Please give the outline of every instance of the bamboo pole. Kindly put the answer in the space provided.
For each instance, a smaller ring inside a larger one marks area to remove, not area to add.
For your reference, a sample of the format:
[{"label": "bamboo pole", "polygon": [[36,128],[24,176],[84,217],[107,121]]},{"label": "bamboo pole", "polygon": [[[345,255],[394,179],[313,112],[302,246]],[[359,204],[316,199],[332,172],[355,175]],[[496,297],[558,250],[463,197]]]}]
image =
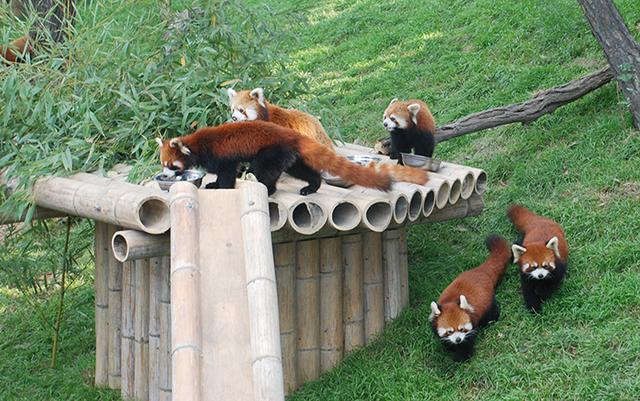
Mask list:
[{"label": "bamboo pole", "polygon": [[402,308],[401,301],[401,289],[400,262],[399,258],[400,254],[399,234],[399,230],[390,230],[382,234],[383,259],[384,267],[384,282],[385,304],[385,321],[387,322],[392,320],[400,314]]},{"label": "bamboo pole", "polygon": [[297,388],[296,367],[296,303],[295,305],[296,297],[295,291],[296,285],[296,242],[289,242],[274,245],[274,258],[278,296],[279,322],[280,330],[282,362],[283,366],[284,386],[285,394],[290,394]]},{"label": "bamboo pole", "polygon": [[415,221],[423,215],[424,199],[427,192],[431,190],[419,185],[408,183],[395,183],[393,186],[394,191],[400,192],[406,195],[409,199],[408,212],[408,218],[411,222]]},{"label": "bamboo pole", "polygon": [[[122,290],[123,270],[122,263],[118,262],[113,256],[112,250],[110,248],[106,255],[109,267],[108,287],[109,307],[109,325],[108,329],[109,345],[108,377],[110,389],[121,389],[121,348],[122,340],[121,336],[122,314]],[[115,226],[108,225],[106,237],[110,238],[117,229]]]},{"label": "bamboo pole", "polygon": [[474,175],[469,168],[462,166],[456,166],[451,164],[445,163],[441,163],[441,166],[437,173],[446,176],[461,180],[461,188],[460,197],[463,199],[467,199],[475,192],[476,179]]},{"label": "bamboo pole", "polygon": [[276,280],[270,229],[270,222],[266,188],[262,185],[256,183],[242,187],[241,220],[248,306],[250,327],[251,353],[255,401],[284,401],[283,373],[281,351]]},{"label": "bamboo pole", "polygon": [[148,322],[149,354],[148,395],[148,399],[152,401],[160,399],[160,338],[161,294],[162,258],[158,257],[149,259],[149,318]]},{"label": "bamboo pole", "polygon": [[406,228],[402,228],[398,229],[399,233],[399,251],[400,273],[400,299],[402,310],[406,309],[409,305],[409,284],[408,261],[408,254],[407,241]]},{"label": "bamboo pole", "polygon": [[270,224],[270,230],[273,232],[281,229],[287,223],[288,211],[283,203],[274,199],[270,198],[268,201],[269,208]]},{"label": "bamboo pole", "polygon": [[105,223],[95,222],[95,238],[94,242],[95,250],[95,323],[96,345],[96,356],[95,385],[98,387],[107,387],[109,382],[108,376],[109,358],[109,307],[108,303],[109,299],[108,283],[109,279],[109,266],[108,257],[109,249],[108,228]]},{"label": "bamboo pole", "polygon": [[342,246],[340,237],[334,237],[320,240],[320,363],[320,369],[322,374],[337,365],[343,358],[344,331],[343,324],[342,269]]},{"label": "bamboo pole", "polygon": [[462,190],[462,182],[460,178],[434,173],[429,174],[430,181],[438,179],[446,182],[449,184],[450,188],[448,203],[453,204],[457,203],[461,196]]},{"label": "bamboo pole", "polygon": [[134,328],[135,337],[134,344],[134,393],[135,399],[145,401],[149,399],[149,317],[150,285],[149,287],[150,265],[148,259],[139,259],[135,261],[135,302],[134,315],[135,313]]},{"label": "bamboo pole", "polygon": [[408,216],[409,210],[409,204],[410,204],[408,196],[405,194],[399,193],[395,193],[392,195],[392,199],[391,203],[393,207],[393,222],[396,224],[403,224]]},{"label": "bamboo pole", "polygon": [[297,242],[296,291],[297,355],[297,379],[299,384],[317,379],[320,374],[320,357],[319,347],[320,321],[319,317],[320,313],[319,256],[319,240],[310,240]]},{"label": "bamboo pole", "polygon": [[369,232],[363,234],[363,252],[364,274],[364,318],[365,340],[368,343],[381,333],[384,327],[384,287],[383,282],[384,278],[383,269],[382,244],[382,233],[377,233]]},{"label": "bamboo pole", "polygon": [[459,165],[454,163],[446,162],[442,162],[440,167],[445,169],[450,168],[465,169],[471,172],[474,178],[475,193],[481,195],[486,191],[488,183],[488,178],[486,172],[480,169],[466,166]]},{"label": "bamboo pole", "polygon": [[170,236],[168,233],[160,235],[154,235],[135,230],[122,230],[116,232],[110,240],[112,244],[113,253],[116,259],[121,262],[132,260],[163,256],[169,256],[170,250]]},{"label": "bamboo pole", "polygon": [[422,213],[423,217],[428,217],[433,212],[435,205],[435,192],[432,188],[424,187],[426,191],[424,195],[424,200]]},{"label": "bamboo pole", "polygon": [[122,340],[121,345],[121,395],[124,400],[134,398],[135,394],[134,372],[135,366],[135,348],[134,344],[135,340],[134,322],[135,318],[135,288],[136,282],[134,262],[125,262],[122,267],[122,313],[121,336]]},{"label": "bamboo pole", "polygon": [[328,211],[326,206],[296,194],[286,192],[280,190],[273,194],[272,198],[283,204],[287,208],[288,212],[287,220],[292,228],[296,231],[302,234],[309,235],[313,234],[322,228],[325,224],[328,218]]},{"label": "bamboo pole", "polygon": [[201,373],[202,341],[200,308],[199,231],[199,209],[197,188],[192,184],[185,182],[178,182],[170,187],[171,201],[171,321],[172,354],[172,399],[183,401],[199,401],[201,397]]},{"label": "bamboo pole", "polygon": [[345,355],[349,353],[365,344],[364,315],[364,276],[362,235],[357,234],[342,237],[343,269],[344,278],[343,283],[343,309],[344,331],[344,349]]},{"label": "bamboo pole", "polygon": [[171,292],[170,285],[170,276],[171,262],[170,257],[161,257],[160,276],[160,341],[159,364],[159,397],[160,401],[172,401],[171,383],[172,379],[171,342],[171,309],[170,296]]}]

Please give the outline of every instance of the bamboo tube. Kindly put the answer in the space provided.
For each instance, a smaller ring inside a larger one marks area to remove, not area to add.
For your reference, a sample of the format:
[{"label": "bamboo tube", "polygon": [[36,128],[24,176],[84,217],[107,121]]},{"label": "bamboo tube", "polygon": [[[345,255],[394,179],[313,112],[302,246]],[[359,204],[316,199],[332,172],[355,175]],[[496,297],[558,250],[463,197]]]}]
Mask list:
[{"label": "bamboo tube", "polygon": [[114,257],[121,262],[139,259],[144,259],[152,257],[168,256],[170,252],[170,234],[154,235],[135,230],[122,230],[116,232],[111,239]]},{"label": "bamboo tube", "polygon": [[284,385],[285,394],[290,394],[297,388],[296,369],[296,323],[295,319],[296,315],[295,293],[296,283],[296,242],[274,244],[274,258],[278,296],[279,321],[281,342]]},{"label": "bamboo tube", "polygon": [[320,239],[320,360],[320,369],[322,374],[337,365],[343,358],[344,331],[343,326],[342,270],[341,255],[342,245],[339,237]]},{"label": "bamboo tube", "polygon": [[287,208],[288,212],[287,220],[292,228],[301,234],[310,235],[321,229],[325,224],[328,218],[328,209],[323,205],[296,194],[289,193],[280,190],[272,195],[272,198],[283,204]]},{"label": "bamboo tube", "polygon": [[297,242],[296,291],[297,355],[297,379],[299,384],[317,379],[320,374],[319,342],[320,326],[320,307],[319,258],[319,240],[310,240]]},{"label": "bamboo tube", "polygon": [[382,234],[378,233],[368,232],[363,234],[363,253],[364,275],[364,323],[365,339],[366,343],[371,342],[384,329],[384,300],[382,244]]},{"label": "bamboo tube", "polygon": [[476,193],[474,193],[468,200],[468,205],[467,216],[474,216],[480,214],[484,208],[484,205],[483,196]]},{"label": "bamboo tube", "polygon": [[171,355],[172,363],[172,395],[173,399],[184,401],[199,401],[201,397],[201,373],[202,341],[200,307],[200,280],[199,257],[200,253],[199,240],[199,209],[197,188],[192,184],[185,182],[178,182],[170,187],[171,201],[171,324],[172,351]]},{"label": "bamboo tube", "polygon": [[430,222],[450,220],[455,218],[459,218],[467,216],[469,202],[466,200],[461,200],[454,204],[442,209],[437,209],[425,220]]},{"label": "bamboo tube", "polygon": [[344,344],[344,349],[345,355],[349,353],[365,344],[364,315],[364,280],[363,253],[362,235],[356,234],[342,237],[343,267],[344,271],[343,292]]},{"label": "bamboo tube", "polygon": [[467,170],[473,174],[474,180],[475,193],[481,195],[486,191],[488,180],[486,172],[480,169],[475,168],[448,162],[441,162],[441,169],[446,169],[450,168],[461,169]]},{"label": "bamboo tube", "polygon": [[257,183],[243,186],[240,223],[242,228],[248,306],[249,312],[252,365],[255,401],[284,401],[283,370],[282,365],[276,280],[270,230],[269,212],[266,187]]},{"label": "bamboo tube", "polygon": [[149,259],[149,318],[148,322],[149,354],[148,364],[149,368],[148,381],[148,399],[151,401],[160,399],[160,336],[161,294],[162,258],[158,257]]},{"label": "bamboo tube", "polygon": [[408,254],[407,241],[406,230],[407,229],[403,228],[398,229],[399,233],[399,251],[400,273],[400,299],[402,310],[406,309],[409,305],[409,284],[408,261]]},{"label": "bamboo tube", "polygon": [[104,223],[95,222],[95,238],[94,242],[95,248],[95,317],[96,349],[95,385],[98,387],[108,387],[109,334],[108,330],[109,320],[109,311],[108,306],[109,294],[108,289],[109,271],[108,255],[109,251],[108,226]]},{"label": "bamboo tube", "polygon": [[459,179],[461,182],[461,186],[460,197],[463,199],[467,199],[473,194],[475,189],[476,179],[470,169],[466,167],[460,166],[454,166],[450,164],[445,163],[441,163],[441,166],[437,172],[437,174]]},{"label": "bamboo tube", "polygon": [[434,173],[430,173],[429,176],[430,181],[432,180],[439,179],[445,181],[449,184],[450,188],[448,203],[451,204],[455,204],[460,198],[462,191],[462,182],[460,178]]},{"label": "bamboo tube", "polygon": [[149,270],[150,268],[148,259],[139,259],[135,261],[135,304],[134,311],[135,315],[134,324],[134,331],[135,335],[134,346],[134,394],[136,400],[149,400],[149,394],[149,308],[150,293],[149,282]]},{"label": "bamboo tube", "polygon": [[423,217],[427,217],[433,212],[435,205],[435,191],[432,189],[434,188],[424,187],[425,189],[423,207],[422,213]]},{"label": "bamboo tube", "polygon": [[172,395],[171,386],[172,376],[171,371],[172,367],[171,354],[171,311],[170,296],[171,292],[170,287],[170,257],[161,257],[160,276],[160,341],[159,364],[159,393],[161,401],[172,401]]},{"label": "bamboo tube", "polygon": [[281,229],[287,223],[288,212],[284,204],[281,202],[271,198],[269,198],[268,202],[270,221],[270,230],[273,232]]},{"label": "bamboo tube", "polygon": [[[106,255],[109,267],[108,287],[109,295],[109,325],[108,329],[109,345],[108,377],[110,389],[121,389],[121,349],[122,339],[121,335],[122,313],[122,288],[123,272],[122,264],[113,257],[113,253],[110,248]],[[107,225],[107,238],[110,238],[117,229],[115,226]]]},{"label": "bamboo tube", "polygon": [[121,395],[124,400],[134,398],[135,392],[134,374],[135,364],[135,348],[134,344],[135,340],[134,322],[135,318],[135,290],[136,282],[134,262],[125,262],[122,268],[122,312],[121,335],[122,340],[121,347]]},{"label": "bamboo tube", "polygon": [[154,234],[161,234],[169,229],[169,210],[165,196],[155,190],[142,187],[135,191],[123,183],[106,186],[66,178],[54,177],[37,180],[33,190],[34,200],[37,205],[66,213],[139,230]]},{"label": "bamboo tube", "polygon": [[409,198],[408,219],[413,222],[422,216],[423,212],[425,196],[430,189],[415,184],[407,183],[395,183],[393,186],[393,190],[406,194]]},{"label": "bamboo tube", "polygon": [[400,193],[393,193],[391,203],[393,207],[393,222],[396,224],[403,224],[405,221],[409,213],[409,208],[410,202],[408,196],[404,194]]},{"label": "bamboo tube", "polygon": [[400,314],[402,308],[401,301],[401,289],[400,262],[399,258],[400,254],[399,234],[399,230],[390,230],[382,233],[382,240],[384,271],[385,312],[385,321],[387,322],[392,320]]},{"label": "bamboo tube", "polygon": [[451,186],[448,181],[439,178],[430,176],[429,181],[425,185],[425,187],[430,188],[434,191],[435,202],[436,208],[440,209],[444,208],[449,202],[451,191]]}]

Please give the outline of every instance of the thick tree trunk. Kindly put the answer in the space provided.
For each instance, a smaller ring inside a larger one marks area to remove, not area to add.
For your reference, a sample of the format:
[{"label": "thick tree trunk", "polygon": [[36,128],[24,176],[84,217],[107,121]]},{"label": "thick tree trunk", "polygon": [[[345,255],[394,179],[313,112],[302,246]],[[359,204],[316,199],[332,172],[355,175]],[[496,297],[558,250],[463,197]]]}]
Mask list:
[{"label": "thick tree trunk", "polygon": [[635,128],[640,129],[640,46],[630,33],[612,0],[578,0],[591,27],[591,31],[602,47],[608,61],[615,74],[624,95],[628,101]]}]

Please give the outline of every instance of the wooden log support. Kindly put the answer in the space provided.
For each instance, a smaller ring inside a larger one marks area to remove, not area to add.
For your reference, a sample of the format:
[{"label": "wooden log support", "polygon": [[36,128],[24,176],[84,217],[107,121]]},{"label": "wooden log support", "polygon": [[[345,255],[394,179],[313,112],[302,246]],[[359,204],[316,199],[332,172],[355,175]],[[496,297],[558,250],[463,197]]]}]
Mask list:
[{"label": "wooden log support", "polygon": [[172,399],[183,401],[199,401],[201,397],[201,383],[202,331],[200,311],[200,281],[199,258],[200,254],[199,239],[199,213],[198,194],[195,186],[186,182],[179,182],[171,186],[171,321],[172,335],[171,355],[172,363]]},{"label": "wooden log support", "polygon": [[121,397],[126,400],[134,398],[135,394],[134,370],[135,368],[135,332],[134,328],[135,314],[135,297],[136,285],[135,266],[134,262],[125,262],[122,267],[122,306],[121,341]]},{"label": "wooden log support", "polygon": [[385,322],[391,321],[398,316],[402,309],[401,291],[400,256],[400,235],[399,230],[390,230],[382,233],[383,249],[384,274],[385,310]]},{"label": "wooden log support", "polygon": [[296,242],[289,242],[274,245],[274,258],[278,296],[279,321],[285,394],[290,394],[297,388],[296,361],[296,296],[295,292],[296,284]]},{"label": "wooden log support", "polygon": [[342,246],[340,237],[334,237],[320,240],[320,369],[322,374],[337,365],[343,358],[343,347],[344,341],[343,318],[342,257]]},{"label": "wooden log support", "polygon": [[135,261],[135,305],[134,312],[135,316],[134,323],[134,363],[134,395],[136,400],[141,401],[145,401],[149,399],[149,309],[150,293],[150,265],[148,259],[140,259]]},{"label": "wooden log support", "polygon": [[381,333],[384,327],[384,287],[383,282],[384,278],[383,269],[382,244],[382,233],[367,232],[363,234],[363,252],[364,274],[364,318],[365,340],[367,344],[374,339]]},{"label": "wooden log support", "polygon": [[94,253],[95,257],[95,322],[96,344],[96,354],[95,385],[98,387],[107,387],[109,382],[108,378],[109,356],[109,311],[108,307],[109,295],[108,287],[109,275],[109,264],[108,260],[109,252],[108,226],[104,223],[96,222],[94,242],[95,249]]},{"label": "wooden log support", "polygon": [[[122,315],[122,289],[123,271],[122,264],[113,257],[113,253],[110,248],[106,255],[109,273],[108,278],[109,317],[108,336],[109,347],[108,368],[108,384],[110,389],[121,389],[121,349],[122,339],[121,335]],[[107,230],[106,237],[110,238],[117,229],[115,226],[107,225]]]},{"label": "wooden log support", "polygon": [[342,237],[343,273],[344,277],[343,282],[343,302],[344,336],[344,353],[347,354],[359,347],[365,345],[364,314],[364,283],[363,250],[362,237],[361,233]]},{"label": "wooden log support", "polygon": [[299,384],[317,379],[320,374],[320,354],[319,349],[320,319],[319,246],[319,240],[310,240],[297,242],[296,290],[297,356],[297,379]]},{"label": "wooden log support", "polygon": [[170,285],[170,276],[171,262],[170,257],[161,257],[160,276],[160,341],[159,362],[160,366],[159,371],[159,401],[172,401],[172,376],[171,371],[172,367],[171,354],[171,309],[170,296],[171,292]]},{"label": "wooden log support", "polygon": [[404,311],[409,305],[409,281],[408,262],[408,258],[407,237],[406,228],[402,228],[398,229],[399,233],[399,251],[400,273],[400,296],[401,306]]},{"label": "wooden log support", "polygon": [[157,257],[149,259],[149,308],[148,331],[148,346],[149,350],[148,367],[148,399],[151,401],[160,399],[160,338],[161,292],[162,266],[162,258]]},{"label": "wooden log support", "polygon": [[251,362],[253,375],[254,401],[284,401],[284,392],[279,323],[276,279],[271,239],[269,209],[266,189],[263,185],[255,184],[242,186],[241,211],[240,221],[242,229],[246,287],[248,304],[249,325],[251,348]]}]

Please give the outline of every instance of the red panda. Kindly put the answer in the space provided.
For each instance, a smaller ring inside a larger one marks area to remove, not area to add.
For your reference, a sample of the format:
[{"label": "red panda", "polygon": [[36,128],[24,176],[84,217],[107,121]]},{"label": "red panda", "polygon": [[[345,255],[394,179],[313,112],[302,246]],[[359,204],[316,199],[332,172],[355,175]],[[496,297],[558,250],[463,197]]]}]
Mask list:
[{"label": "red panda", "polygon": [[454,360],[461,361],[469,359],[473,353],[476,333],[477,329],[499,319],[499,309],[495,296],[495,289],[505,272],[511,257],[509,246],[505,239],[496,235],[492,235],[486,238],[485,244],[490,253],[485,262],[476,268],[464,272],[457,276],[454,280],[442,293],[437,303],[432,301],[430,319],[434,333],[442,342],[445,349],[453,353]]},{"label": "red panda", "polygon": [[520,269],[521,285],[525,305],[532,312],[537,313],[542,311],[542,301],[548,299],[557,288],[566,274],[568,258],[568,246],[564,232],[558,223],[550,219],[538,215],[520,205],[512,205],[508,210],[507,215],[517,230],[524,235],[520,244],[512,245],[513,262],[519,265]]},{"label": "red panda", "polygon": [[391,135],[391,146],[390,159],[398,159],[398,164],[403,164],[402,158],[400,153],[410,153],[414,150],[417,155],[432,157],[435,146],[435,138],[436,128],[435,121],[428,107],[423,101],[417,100],[400,101],[394,98],[387,107],[383,115],[383,125]]},{"label": "red panda", "polygon": [[16,62],[21,61],[24,54],[27,53],[33,55],[32,49],[29,43],[29,37],[26,35],[12,42],[9,47],[5,48],[0,47],[0,57],[5,63],[8,62],[12,63]]},{"label": "red panda", "polygon": [[315,117],[307,113],[293,109],[286,109],[270,103],[265,98],[263,88],[256,88],[250,91],[246,90],[237,92],[230,88],[228,92],[233,121],[261,120],[272,122],[278,125],[293,129],[298,132],[315,140],[319,143],[331,148],[333,147],[333,143],[326,133],[319,120]]},{"label": "red panda", "polygon": [[236,123],[229,123],[214,127],[205,127],[189,135],[164,141],[156,138],[160,148],[161,163],[165,170],[182,171],[197,164],[218,175],[217,181],[206,188],[234,188],[238,163],[245,161],[254,161],[256,179],[267,187],[269,196],[276,191],[276,182],[284,170],[294,177],[306,181],[310,184],[299,191],[302,196],[316,192],[321,184],[320,171],[325,170],[355,184],[387,191],[400,172],[404,180],[420,184],[426,183],[428,179],[426,171],[407,167],[392,172],[361,166],[335,154],[332,150],[293,130],[272,123],[261,121],[247,121]]}]

